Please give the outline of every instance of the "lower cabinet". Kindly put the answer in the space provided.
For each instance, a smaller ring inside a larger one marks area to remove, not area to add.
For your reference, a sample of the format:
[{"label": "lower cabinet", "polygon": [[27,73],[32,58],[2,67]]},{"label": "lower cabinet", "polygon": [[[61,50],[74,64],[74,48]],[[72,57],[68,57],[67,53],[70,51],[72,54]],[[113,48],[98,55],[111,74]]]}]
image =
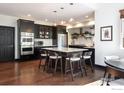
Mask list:
[{"label": "lower cabinet", "polygon": [[39,47],[35,47],[34,50],[34,57],[35,59],[39,59],[40,57],[40,52],[41,48]]},{"label": "lower cabinet", "polygon": [[21,55],[20,57],[20,61],[27,61],[34,60],[34,55],[33,54],[31,55]]}]

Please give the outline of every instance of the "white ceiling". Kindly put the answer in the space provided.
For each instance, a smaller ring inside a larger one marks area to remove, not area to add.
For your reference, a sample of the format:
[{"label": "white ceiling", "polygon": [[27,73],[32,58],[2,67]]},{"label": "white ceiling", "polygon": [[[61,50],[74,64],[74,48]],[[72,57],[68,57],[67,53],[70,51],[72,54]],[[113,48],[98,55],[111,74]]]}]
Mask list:
[{"label": "white ceiling", "polygon": [[[59,24],[61,20],[63,20],[70,24],[73,24],[77,22],[77,21],[80,22],[89,20],[94,18],[94,8],[93,3],[91,6],[91,4],[75,3],[72,5],[71,5],[68,3],[0,3],[0,14],[2,14],[24,18],[28,17],[27,14],[31,14],[30,18],[35,20],[44,21],[46,19],[48,19],[48,22],[55,22],[57,18],[57,20]],[[71,18],[73,18],[76,20],[70,23],[67,21]],[[90,16],[87,18],[85,18],[86,15]],[[62,7],[64,7],[64,9],[59,9]],[[57,13],[52,12],[54,11],[57,11]]]}]

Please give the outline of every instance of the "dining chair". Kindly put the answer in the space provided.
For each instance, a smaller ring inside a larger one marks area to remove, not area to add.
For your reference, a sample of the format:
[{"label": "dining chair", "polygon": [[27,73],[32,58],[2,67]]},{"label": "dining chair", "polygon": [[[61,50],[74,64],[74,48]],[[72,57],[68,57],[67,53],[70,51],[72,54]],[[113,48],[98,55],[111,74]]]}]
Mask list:
[{"label": "dining chair", "polygon": [[73,82],[74,78],[74,76],[78,73],[73,73],[75,72],[73,71],[77,69],[74,69],[74,64],[75,63],[79,64],[79,73],[80,71],[83,77],[83,69],[81,65],[81,63],[82,57],[81,59],[82,53],[76,53],[68,55],[67,59],[66,57],[65,68],[65,76],[67,72],[71,72],[71,77]]},{"label": "dining chair", "polygon": [[[85,66],[85,69],[86,69],[86,62],[89,62],[91,69],[92,72],[94,72],[94,66],[93,66],[93,63],[91,58],[92,57],[92,51],[87,51],[83,53],[82,59],[83,59],[83,65]],[[86,70],[85,71],[86,71]]]},{"label": "dining chair", "polygon": [[113,60],[117,60],[121,58],[118,56],[112,55],[114,56],[105,56],[104,58],[104,62],[106,61]]},{"label": "dining chair", "polygon": [[[53,76],[55,74],[59,65],[58,66],[59,61],[60,63],[61,75],[63,72],[62,59],[62,57],[59,53],[55,52],[48,51],[50,52],[48,52],[49,56],[48,67],[50,69],[54,68],[54,69]],[[53,62],[54,62],[54,63],[53,64]],[[54,64],[54,67],[53,66]]]},{"label": "dining chair", "polygon": [[[104,63],[110,60],[119,60],[121,58],[119,56],[113,55],[111,56],[105,56],[104,59]],[[107,74],[107,64],[105,70],[103,77],[101,86],[104,84],[105,78]],[[107,84],[105,85],[109,86],[110,79],[109,81],[110,77],[111,79],[111,74],[108,74],[107,79],[108,77]]]}]

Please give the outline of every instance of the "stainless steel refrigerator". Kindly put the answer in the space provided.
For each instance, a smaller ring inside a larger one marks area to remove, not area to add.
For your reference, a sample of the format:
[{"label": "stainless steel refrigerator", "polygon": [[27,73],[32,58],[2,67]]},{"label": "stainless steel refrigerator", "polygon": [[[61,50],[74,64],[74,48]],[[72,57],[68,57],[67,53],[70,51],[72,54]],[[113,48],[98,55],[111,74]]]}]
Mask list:
[{"label": "stainless steel refrigerator", "polygon": [[67,34],[58,34],[58,47],[67,47],[68,46],[67,41]]}]

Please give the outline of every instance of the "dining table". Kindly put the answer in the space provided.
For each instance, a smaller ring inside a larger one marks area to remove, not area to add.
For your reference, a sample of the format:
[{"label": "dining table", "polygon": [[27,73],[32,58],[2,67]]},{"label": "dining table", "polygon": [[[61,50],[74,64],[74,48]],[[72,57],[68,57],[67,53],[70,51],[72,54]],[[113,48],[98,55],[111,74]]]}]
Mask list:
[{"label": "dining table", "polygon": [[116,77],[119,78],[124,78],[124,59],[118,59],[116,60],[111,60],[105,61],[106,66],[104,76],[103,77],[103,81],[101,85],[103,85],[105,80],[104,79],[107,75],[107,77],[106,82],[107,80],[107,85],[110,85],[109,82],[115,79],[112,79]]}]

